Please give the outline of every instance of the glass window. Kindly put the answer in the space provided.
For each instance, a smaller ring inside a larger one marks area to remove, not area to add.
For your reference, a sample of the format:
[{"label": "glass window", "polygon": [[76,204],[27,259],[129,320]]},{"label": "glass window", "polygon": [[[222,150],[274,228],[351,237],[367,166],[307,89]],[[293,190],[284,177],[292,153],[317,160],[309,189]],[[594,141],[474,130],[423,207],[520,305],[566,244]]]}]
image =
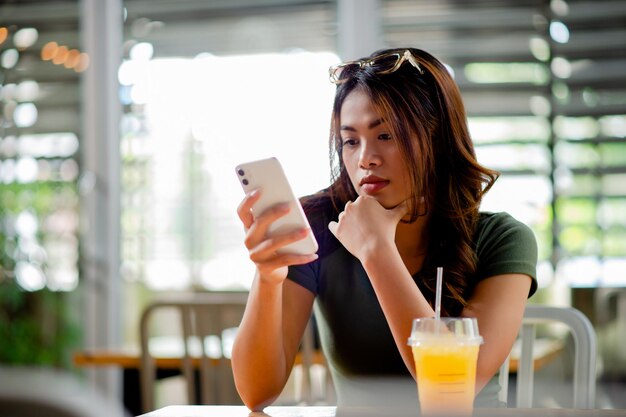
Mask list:
[{"label": "glass window", "polygon": [[[282,54],[267,54],[221,57],[209,56],[192,59],[154,59],[144,65],[131,88],[143,92],[140,110],[125,115],[122,149],[124,162],[123,181],[124,190],[123,233],[124,275],[130,281],[138,280],[155,290],[201,288],[210,290],[247,289],[255,272],[243,245],[243,229],[236,215],[236,207],[244,196],[233,168],[239,163],[274,155],[281,161],[297,195],[311,194],[329,184],[328,151],[328,130],[334,87],[327,79],[327,68],[340,59],[335,54],[297,52]],[[187,74],[182,79],[176,74]]]},{"label": "glass window", "polygon": [[[39,3],[35,14],[32,5],[23,6],[22,2],[0,6],[0,132],[0,332],[4,349],[0,347],[0,363],[49,365],[69,368],[71,359],[67,352],[80,343],[80,315],[76,315],[75,291],[79,286],[79,209],[80,83],[80,73],[86,69],[86,55],[80,51],[80,38],[75,33],[78,23],[78,2],[52,2]],[[45,14],[53,9],[57,18],[48,20]],[[46,318],[46,326],[41,326],[41,317]]]},{"label": "glass window", "polygon": [[[424,0],[384,0],[384,40],[391,46],[415,45],[432,53],[451,67],[463,95],[478,158],[482,163],[503,173],[483,202],[482,209],[508,211],[533,229],[538,239],[542,288],[584,285],[626,284],[626,277],[612,272],[626,257],[623,245],[624,211],[623,202],[626,197],[626,83],[623,52],[625,3],[572,0],[565,2],[526,1],[518,4],[502,1],[478,1],[465,4],[434,3]],[[548,30],[553,19],[559,20],[558,30]]]}]

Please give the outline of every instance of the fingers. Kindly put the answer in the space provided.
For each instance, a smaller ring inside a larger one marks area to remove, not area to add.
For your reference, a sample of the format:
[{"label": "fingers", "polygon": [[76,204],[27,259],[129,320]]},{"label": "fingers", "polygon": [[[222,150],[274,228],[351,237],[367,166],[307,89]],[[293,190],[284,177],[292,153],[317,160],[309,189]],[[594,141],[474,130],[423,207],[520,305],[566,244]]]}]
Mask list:
[{"label": "fingers", "polygon": [[318,254],[304,255],[285,253],[278,253],[282,248],[289,244],[300,240],[306,237],[308,233],[313,233],[310,229],[305,228],[269,237],[267,236],[270,226],[277,220],[289,213],[290,207],[288,203],[275,205],[255,216],[252,211],[254,204],[258,202],[261,195],[261,190],[255,189],[246,195],[237,208],[237,214],[243,225],[246,232],[244,243],[248,251],[250,260],[254,262],[261,276],[273,277],[274,280],[283,280],[286,275],[286,266],[304,264],[317,260]]},{"label": "fingers", "polygon": [[328,225],[329,230],[337,237],[337,232],[339,225],[342,221],[346,214],[351,212],[356,209],[359,205],[359,199],[362,197],[358,197],[354,202],[350,200],[347,201],[344,206],[344,210],[339,213],[337,221],[331,221]]},{"label": "fingers", "polygon": [[266,228],[269,224],[288,213],[290,210],[288,203],[278,204],[268,209],[255,218],[255,216],[252,211],[253,205],[258,201],[261,196],[261,189],[255,189],[246,195],[237,208],[237,213],[246,230],[250,229],[255,223],[263,223],[262,228]]},{"label": "fingers", "polygon": [[264,211],[259,217],[255,219],[248,228],[248,232],[244,242],[247,248],[250,249],[258,245],[260,241],[262,241],[266,235],[271,224],[275,221],[287,214],[290,210],[289,204],[278,204]]},{"label": "fingers", "polygon": [[313,261],[319,258],[317,254],[304,255],[292,254],[280,254],[268,259],[261,262],[255,262],[258,270],[262,273],[267,272],[271,272],[283,267],[291,265],[300,265],[308,263]]},{"label": "fingers", "polygon": [[[334,221],[332,221],[328,224],[328,228],[335,237],[337,237],[337,234],[338,222]],[[342,213],[343,214],[342,212],[340,215],[340,217]]]},{"label": "fingers", "polygon": [[289,244],[300,240],[312,233],[310,229],[300,229],[287,233],[270,237],[263,240],[255,246],[249,248],[249,257],[257,266],[261,270],[272,270],[283,266],[307,263],[317,259],[317,254],[305,255],[286,253],[279,253],[280,249]]},{"label": "fingers", "polygon": [[246,240],[246,246],[248,247],[252,260],[256,262],[264,260],[264,258],[275,255],[276,252],[283,247],[289,244],[300,240],[307,236],[307,234],[312,232],[308,229],[299,229],[286,233],[280,234],[269,237],[263,237],[261,240],[254,242]]},{"label": "fingers", "polygon": [[337,237],[337,232],[339,225],[339,224],[345,216],[348,211],[348,210],[352,210],[351,206],[353,206],[353,202],[349,200],[345,203],[343,211],[339,213],[337,221],[332,221],[328,224],[328,228],[335,237]]},{"label": "fingers", "polygon": [[257,202],[261,194],[260,189],[256,189],[247,194],[242,201],[239,205],[237,209],[237,213],[246,230],[250,228],[254,221],[254,217],[251,210],[253,205]]},{"label": "fingers", "polygon": [[[250,251],[255,248],[264,243],[265,236],[271,224],[278,219],[288,213],[290,209],[288,204],[278,204],[266,210],[259,215],[255,216],[252,211],[252,207],[261,198],[261,189],[255,189],[247,194],[238,206],[237,211],[238,216],[242,223],[246,232],[246,236],[244,241],[246,248]],[[265,242],[265,245],[260,248],[268,247],[275,252],[275,246],[281,244],[281,239]],[[287,235],[283,240],[289,241],[290,235]],[[297,236],[292,239],[299,239]]]},{"label": "fingers", "polygon": [[336,221],[329,221],[328,228],[336,238],[342,224],[346,221],[346,216],[351,219],[355,219],[359,223],[375,221],[380,218],[384,218],[392,221],[396,223],[409,212],[409,205],[407,201],[402,202],[393,208],[387,209],[381,205],[379,201],[370,196],[358,196],[355,201],[347,201],[342,212],[340,212]]}]

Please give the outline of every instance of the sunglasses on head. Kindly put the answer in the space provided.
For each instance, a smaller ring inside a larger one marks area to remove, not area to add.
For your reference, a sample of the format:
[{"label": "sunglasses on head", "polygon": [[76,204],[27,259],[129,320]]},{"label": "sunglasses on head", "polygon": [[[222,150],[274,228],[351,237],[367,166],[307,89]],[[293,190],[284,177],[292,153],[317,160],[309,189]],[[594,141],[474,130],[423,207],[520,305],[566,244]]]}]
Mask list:
[{"label": "sunglasses on head", "polygon": [[340,84],[346,81],[358,71],[368,67],[373,69],[376,74],[389,74],[398,70],[404,62],[408,62],[419,71],[420,75],[424,73],[417,60],[408,49],[403,52],[396,52],[386,53],[367,59],[355,61],[350,61],[335,65],[329,68],[329,79],[334,84]]}]

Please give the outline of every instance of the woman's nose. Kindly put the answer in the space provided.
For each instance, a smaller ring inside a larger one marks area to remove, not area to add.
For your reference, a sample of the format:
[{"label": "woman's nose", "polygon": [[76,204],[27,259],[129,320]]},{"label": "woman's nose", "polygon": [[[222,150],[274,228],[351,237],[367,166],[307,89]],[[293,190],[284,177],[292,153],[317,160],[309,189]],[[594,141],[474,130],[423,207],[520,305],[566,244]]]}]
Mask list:
[{"label": "woman's nose", "polygon": [[366,144],[362,146],[360,155],[359,160],[359,166],[363,169],[368,169],[374,166],[380,165],[381,161],[380,155],[375,146],[371,144]]}]

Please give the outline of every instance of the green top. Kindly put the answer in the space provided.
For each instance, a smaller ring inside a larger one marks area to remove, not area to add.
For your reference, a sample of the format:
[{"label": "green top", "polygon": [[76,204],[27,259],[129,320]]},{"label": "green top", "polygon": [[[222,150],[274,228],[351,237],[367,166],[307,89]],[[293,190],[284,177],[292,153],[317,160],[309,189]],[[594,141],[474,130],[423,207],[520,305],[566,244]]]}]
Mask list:
[{"label": "green top", "polygon": [[[312,229],[320,245],[319,258],[310,264],[289,267],[288,278],[316,294],[315,317],[323,350],[330,365],[339,405],[361,405],[365,398],[371,399],[373,393],[381,393],[380,389],[370,390],[367,381],[384,381],[390,388],[384,394],[385,401],[398,395],[407,384],[397,384],[398,378],[405,379],[410,375],[397,348],[386,320],[372,286],[360,262],[345,249],[326,228],[333,215],[326,209],[306,212]],[[533,280],[529,296],[535,292],[537,287],[536,278],[537,246],[533,232],[526,226],[506,213],[481,213],[475,233],[475,249],[478,261],[476,274],[468,280],[468,295],[479,280],[500,274],[517,273],[529,275]],[[482,391],[477,402],[490,407],[496,407],[499,388],[495,379]],[[407,394],[407,402],[416,401],[415,383],[411,380]],[[418,286],[423,278],[419,272],[412,277]]]}]

